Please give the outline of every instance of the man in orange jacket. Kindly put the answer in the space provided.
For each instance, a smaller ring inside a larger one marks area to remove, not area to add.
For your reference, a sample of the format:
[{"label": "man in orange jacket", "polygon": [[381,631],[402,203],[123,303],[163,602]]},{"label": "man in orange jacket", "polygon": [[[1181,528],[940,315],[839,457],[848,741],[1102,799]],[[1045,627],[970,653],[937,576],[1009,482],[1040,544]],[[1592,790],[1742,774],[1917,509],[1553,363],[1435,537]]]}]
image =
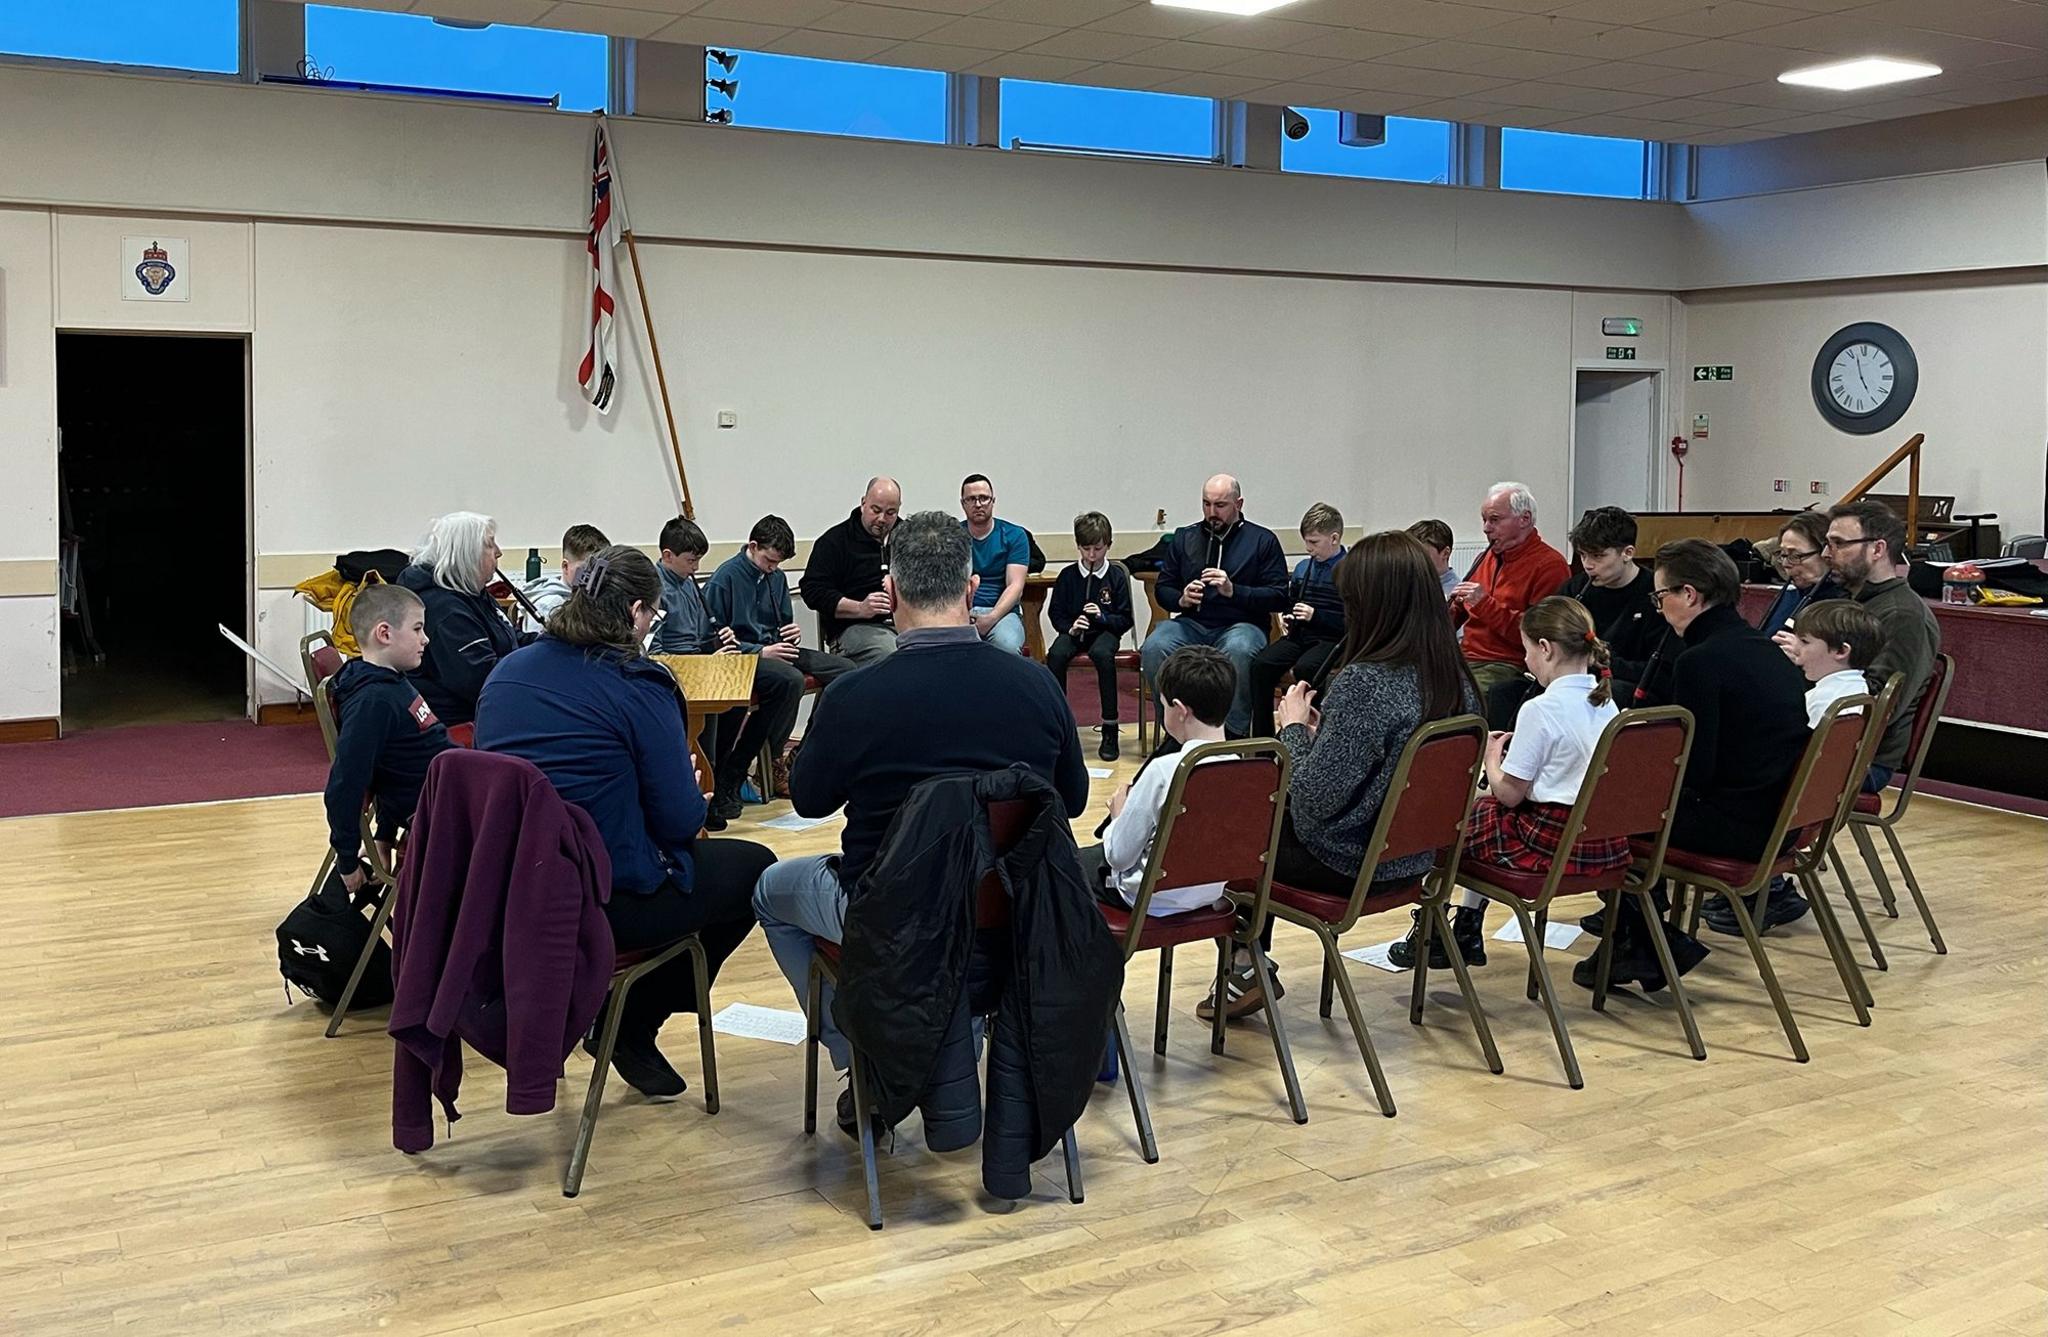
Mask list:
[{"label": "man in orange jacket", "polygon": [[1537,534],[1533,495],[1522,482],[1500,482],[1490,489],[1479,515],[1489,546],[1464,580],[1452,588],[1450,602],[1454,622],[1462,629],[1462,648],[1494,728],[1510,728],[1518,701],[1492,706],[1501,689],[1520,680],[1526,669],[1520,631],[1520,617],[1530,606],[1557,591],[1570,575],[1565,559]]}]

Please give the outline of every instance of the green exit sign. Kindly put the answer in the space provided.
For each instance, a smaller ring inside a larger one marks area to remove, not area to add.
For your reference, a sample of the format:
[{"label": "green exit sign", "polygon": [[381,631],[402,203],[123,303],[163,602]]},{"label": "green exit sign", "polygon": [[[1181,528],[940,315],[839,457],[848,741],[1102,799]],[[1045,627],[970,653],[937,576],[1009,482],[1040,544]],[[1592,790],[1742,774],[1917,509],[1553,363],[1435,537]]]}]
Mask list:
[{"label": "green exit sign", "polygon": [[1732,381],[1734,377],[1732,366],[1726,365],[1706,366],[1702,365],[1693,367],[1693,380],[1697,382],[1702,381]]},{"label": "green exit sign", "polygon": [[1605,352],[1607,360],[1636,360],[1637,349],[1632,346],[1607,346]]}]

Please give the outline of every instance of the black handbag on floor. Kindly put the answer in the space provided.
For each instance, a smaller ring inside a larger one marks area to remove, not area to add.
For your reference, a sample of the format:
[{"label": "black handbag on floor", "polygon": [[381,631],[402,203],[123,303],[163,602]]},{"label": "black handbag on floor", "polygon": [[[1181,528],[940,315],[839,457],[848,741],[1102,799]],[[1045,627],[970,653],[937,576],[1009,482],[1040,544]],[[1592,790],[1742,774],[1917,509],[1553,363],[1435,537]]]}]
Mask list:
[{"label": "black handbag on floor", "polygon": [[[298,903],[276,928],[280,969],[288,990],[293,987],[331,1005],[337,1003],[363,950],[370,939],[370,924],[361,907],[383,889],[369,881],[357,898],[347,892],[337,871],[314,893]],[[390,946],[379,939],[350,1006],[357,1009],[388,1005],[393,998]]]}]

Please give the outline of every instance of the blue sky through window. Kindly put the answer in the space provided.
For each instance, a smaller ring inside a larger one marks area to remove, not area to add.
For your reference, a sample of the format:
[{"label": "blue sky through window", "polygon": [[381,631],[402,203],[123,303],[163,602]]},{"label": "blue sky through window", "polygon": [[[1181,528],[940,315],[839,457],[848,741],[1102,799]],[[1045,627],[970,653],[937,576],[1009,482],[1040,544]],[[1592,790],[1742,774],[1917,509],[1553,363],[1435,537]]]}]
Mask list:
[{"label": "blue sky through window", "polygon": [[1395,117],[1386,118],[1386,142],[1375,147],[1351,147],[1338,141],[1340,113],[1330,110],[1297,108],[1310,124],[1310,132],[1303,140],[1282,140],[1282,170],[1417,182],[1446,182],[1449,178],[1452,128],[1448,122]]},{"label": "blue sky through window", "polygon": [[1032,143],[1210,157],[1215,151],[1215,104],[1207,98],[1083,86],[1005,80],[1002,84],[1000,142],[1006,148],[1016,138]]},{"label": "blue sky through window", "polygon": [[[706,92],[709,109],[732,108],[734,125],[829,134],[943,143],[946,125],[946,76],[941,72],[776,55],[743,51],[731,77],[739,83],[738,95],[730,100],[715,91]],[[706,67],[715,77],[728,77],[715,64]]]},{"label": "blue sky through window", "polygon": [[1509,128],[1501,131],[1501,187],[1506,189],[1633,198],[1644,197],[1645,141]]},{"label": "blue sky through window", "polygon": [[312,64],[333,80],[542,97],[560,95],[563,110],[590,111],[606,107],[609,69],[608,39],[601,35],[524,28],[501,24],[475,30],[443,26],[424,16],[310,5],[306,6],[306,49]]},{"label": "blue sky through window", "polygon": [[0,0],[0,52],[105,63],[143,65],[231,74],[239,67],[239,17],[237,0],[59,0],[56,4],[31,0]]}]

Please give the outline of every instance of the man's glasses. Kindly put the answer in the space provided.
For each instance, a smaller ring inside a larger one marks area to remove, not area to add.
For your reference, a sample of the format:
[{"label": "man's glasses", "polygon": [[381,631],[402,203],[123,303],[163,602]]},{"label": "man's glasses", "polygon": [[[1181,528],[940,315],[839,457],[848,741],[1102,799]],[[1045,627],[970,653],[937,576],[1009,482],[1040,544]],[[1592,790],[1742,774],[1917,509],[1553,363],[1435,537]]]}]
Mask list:
[{"label": "man's glasses", "polygon": [[1831,535],[1826,538],[1826,546],[1831,551],[1839,551],[1853,547],[1865,545],[1877,541],[1875,537],[1851,538],[1842,538]]},{"label": "man's glasses", "polygon": [[969,506],[984,506],[993,504],[993,496],[968,496],[962,498],[963,504]]}]

